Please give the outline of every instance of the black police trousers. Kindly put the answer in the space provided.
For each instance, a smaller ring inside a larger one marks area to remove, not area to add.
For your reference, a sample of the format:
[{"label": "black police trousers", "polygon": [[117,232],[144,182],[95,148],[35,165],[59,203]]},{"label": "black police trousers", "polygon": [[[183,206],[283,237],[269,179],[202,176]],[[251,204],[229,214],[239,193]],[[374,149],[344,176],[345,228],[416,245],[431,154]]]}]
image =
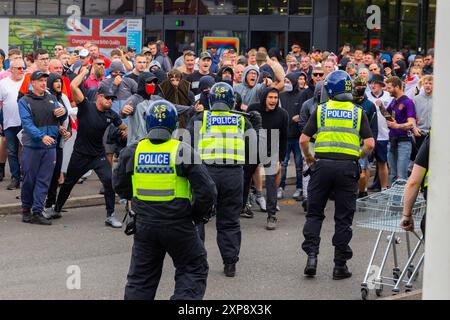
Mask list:
[{"label": "black police trousers", "polygon": [[324,210],[330,194],[334,192],[335,198],[335,232],[331,242],[335,248],[334,261],[335,265],[342,266],[354,255],[349,245],[352,237],[352,225],[356,204],[358,184],[360,172],[358,161],[346,160],[332,160],[320,159],[315,162],[311,168],[311,178],[308,187],[308,211],[306,217],[306,221],[303,230],[303,234],[305,239],[302,245],[302,249],[309,255],[314,254],[319,254],[320,234],[323,220],[325,219]]},{"label": "black police trousers", "polygon": [[175,269],[175,289],[171,300],[199,300],[203,299],[206,289],[209,267],[207,261],[207,253],[192,221],[183,220],[168,224],[148,224],[137,221],[130,266],[124,296],[126,300],[153,300],[162,275],[163,264],[166,253],[172,258]]},{"label": "black police trousers", "polygon": [[216,185],[218,195],[217,195],[216,218],[217,242],[224,264],[229,264],[236,263],[239,259],[241,240],[240,215],[243,203],[243,170],[241,166],[207,166],[208,171]]}]

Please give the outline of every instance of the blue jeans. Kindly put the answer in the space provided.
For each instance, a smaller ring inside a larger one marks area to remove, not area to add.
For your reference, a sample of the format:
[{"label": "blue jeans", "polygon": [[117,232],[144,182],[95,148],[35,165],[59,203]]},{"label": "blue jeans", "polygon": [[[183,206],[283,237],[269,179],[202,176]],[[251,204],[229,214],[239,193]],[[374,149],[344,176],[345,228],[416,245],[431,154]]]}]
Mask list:
[{"label": "blue jeans", "polygon": [[389,179],[391,186],[395,180],[400,179],[407,180],[408,176],[408,170],[412,148],[412,143],[409,141],[398,141],[396,146],[389,142],[388,149],[388,162],[390,169]]},{"label": "blue jeans", "polygon": [[11,177],[17,179],[15,180],[20,181],[21,176],[20,171],[20,166],[18,154],[19,150],[19,141],[17,135],[23,127],[18,126],[14,127],[10,127],[3,131],[6,139],[9,166],[10,166]]},{"label": "blue jeans", "polygon": [[302,189],[302,162],[303,160],[301,150],[300,151],[299,139],[295,138],[289,138],[288,143],[286,155],[281,165],[281,172],[282,174],[280,187],[285,190],[286,182],[287,168],[289,163],[291,152],[294,154],[294,158],[296,170],[296,189]]}]

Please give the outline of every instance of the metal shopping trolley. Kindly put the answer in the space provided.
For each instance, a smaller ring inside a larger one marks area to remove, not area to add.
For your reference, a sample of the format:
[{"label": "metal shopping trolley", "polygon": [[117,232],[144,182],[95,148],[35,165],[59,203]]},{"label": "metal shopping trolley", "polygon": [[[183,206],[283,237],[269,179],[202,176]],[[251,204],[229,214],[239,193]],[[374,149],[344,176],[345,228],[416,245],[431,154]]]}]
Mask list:
[{"label": "metal shopping trolley", "polygon": [[[393,287],[392,294],[399,294],[402,284],[406,283],[404,287],[407,292],[412,289],[412,283],[416,280],[419,270],[423,263],[424,259],[424,254],[421,255],[416,266],[413,264],[420,248],[424,243],[423,236],[418,234],[415,230],[420,230],[420,222],[426,210],[426,202],[422,194],[419,194],[412,210],[412,214],[414,221],[414,230],[412,233],[419,239],[412,252],[409,231],[405,233],[408,259],[403,269],[400,269],[397,253],[397,247],[400,243],[400,237],[396,234],[405,232],[399,225],[403,212],[403,199],[404,189],[406,184],[406,180],[397,180],[390,189],[377,193],[368,196],[357,200],[355,219],[357,227],[379,230],[378,236],[361,287],[361,295],[363,300],[367,299],[369,293],[369,289],[375,289],[376,296],[381,296],[384,286]],[[384,233],[388,233],[388,244],[385,251],[380,265],[374,265],[375,257],[381,242],[382,237]],[[383,273],[391,248],[393,253],[394,267],[392,270],[392,277],[383,276]]]}]

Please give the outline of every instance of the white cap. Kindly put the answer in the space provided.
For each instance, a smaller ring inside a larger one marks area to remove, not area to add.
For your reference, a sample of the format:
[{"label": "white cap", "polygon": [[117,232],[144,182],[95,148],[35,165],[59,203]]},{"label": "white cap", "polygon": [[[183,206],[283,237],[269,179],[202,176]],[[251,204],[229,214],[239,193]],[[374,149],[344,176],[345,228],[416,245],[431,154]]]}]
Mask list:
[{"label": "white cap", "polygon": [[82,49],[79,53],[80,58],[81,57],[85,57],[89,56],[90,52],[86,49]]}]

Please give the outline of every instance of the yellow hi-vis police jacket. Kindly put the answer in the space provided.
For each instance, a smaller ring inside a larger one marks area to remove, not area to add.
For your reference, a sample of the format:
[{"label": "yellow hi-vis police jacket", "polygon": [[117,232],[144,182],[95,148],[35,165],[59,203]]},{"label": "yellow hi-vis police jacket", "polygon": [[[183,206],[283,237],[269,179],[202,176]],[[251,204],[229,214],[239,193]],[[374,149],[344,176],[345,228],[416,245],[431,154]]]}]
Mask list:
[{"label": "yellow hi-vis police jacket", "polygon": [[233,160],[238,163],[245,163],[245,142],[244,138],[245,126],[245,121],[244,116],[224,111],[205,111],[203,115],[203,120],[202,127],[200,131],[200,137],[198,145],[198,151],[202,160]]},{"label": "yellow hi-vis police jacket", "polygon": [[360,157],[360,130],[363,110],[352,102],[343,102],[330,100],[325,103],[318,106],[317,113],[317,124],[318,130],[314,148],[315,153],[338,153],[351,155],[356,157]]},{"label": "yellow hi-vis police jacket", "polygon": [[142,139],[139,143],[136,149],[134,163],[134,173],[132,177],[133,196],[140,200],[147,201],[170,201],[176,198],[181,198],[192,199],[190,183],[187,178],[178,176],[176,172],[176,160],[178,148],[181,142],[177,140],[169,140],[160,144],[154,144],[148,139]]}]

